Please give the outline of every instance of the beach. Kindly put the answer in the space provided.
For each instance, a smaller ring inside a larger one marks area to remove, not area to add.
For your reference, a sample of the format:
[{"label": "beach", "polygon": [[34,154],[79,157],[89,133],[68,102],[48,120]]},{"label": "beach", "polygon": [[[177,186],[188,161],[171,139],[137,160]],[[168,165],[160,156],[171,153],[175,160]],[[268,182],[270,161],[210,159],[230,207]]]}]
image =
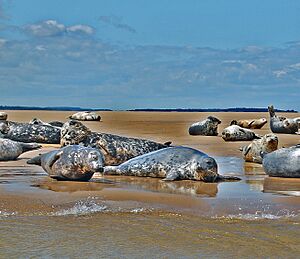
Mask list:
[{"label": "beach", "polygon": [[[234,182],[206,183],[191,181],[164,182],[159,179],[151,178],[95,175],[90,182],[59,182],[48,177],[41,167],[26,164],[27,160],[35,155],[49,151],[59,147],[59,145],[43,145],[42,149],[22,154],[16,161],[0,162],[0,245],[3,258],[16,257],[62,257],[163,258],[175,257],[196,258],[209,256],[217,258],[240,257],[296,258],[300,251],[299,241],[300,221],[300,179],[289,179],[271,178],[266,176],[261,165],[244,162],[239,148],[250,143],[250,141],[225,142],[221,137],[222,130],[229,125],[232,120],[261,118],[265,116],[269,121],[269,113],[215,112],[210,113],[188,112],[140,112],[104,111],[99,113],[102,118],[100,122],[84,122],[91,130],[125,136],[149,139],[163,143],[171,140],[173,145],[180,145],[196,148],[215,158],[218,164],[220,174],[240,177],[242,181]],[[56,120],[65,122],[72,112],[60,111],[7,111],[10,121],[27,122],[35,117],[47,122]],[[223,121],[219,126],[219,135],[213,137],[188,135],[188,128],[192,123],[205,119],[209,114]],[[278,134],[280,148],[300,144],[300,135]],[[253,130],[262,136],[270,132],[269,122],[261,129]],[[291,117],[300,117],[299,113],[278,113],[279,116]]]}]

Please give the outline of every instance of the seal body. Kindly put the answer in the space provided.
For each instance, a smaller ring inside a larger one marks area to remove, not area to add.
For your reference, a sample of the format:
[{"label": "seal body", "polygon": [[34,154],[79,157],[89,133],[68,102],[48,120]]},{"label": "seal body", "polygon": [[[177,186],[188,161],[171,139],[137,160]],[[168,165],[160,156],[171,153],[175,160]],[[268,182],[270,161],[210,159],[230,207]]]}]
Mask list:
[{"label": "seal body", "polygon": [[192,124],[189,128],[189,134],[192,135],[198,135],[213,136],[217,136],[218,134],[218,126],[221,122],[218,118],[211,116],[208,117],[208,118],[202,121]]},{"label": "seal body", "polygon": [[300,145],[296,145],[288,148],[282,148],[268,154],[264,155],[263,156],[263,166],[264,170],[269,176],[280,177],[288,177],[299,178],[300,176]]},{"label": "seal body", "polygon": [[65,123],[62,128],[61,135],[61,145],[64,146],[68,145],[79,144],[84,146],[88,146],[99,149],[104,156],[105,160],[105,165],[117,165],[122,163],[134,157],[157,150],[167,147],[171,143],[162,144],[155,142],[143,139],[129,138],[121,136],[103,133],[92,132],[84,125],[80,122],[71,120],[71,121]]},{"label": "seal body", "polygon": [[274,133],[278,133],[295,134],[298,130],[298,123],[297,118],[295,119],[290,119],[283,117],[278,117],[275,113],[274,108],[273,106],[269,106],[268,109],[270,116],[270,127],[272,132]]},{"label": "seal body", "polygon": [[261,155],[262,151],[264,154],[272,152],[278,149],[278,140],[277,136],[271,133],[265,135],[260,139],[253,140],[250,144],[241,148],[242,153],[245,161],[249,162],[262,163],[262,159]]},{"label": "seal body", "polygon": [[43,125],[26,123],[21,123],[9,121],[0,121],[0,132],[2,137],[17,141],[29,143],[32,142],[41,143],[56,144],[60,144],[60,130],[59,128],[47,125]]},{"label": "seal body", "polygon": [[39,165],[48,173],[50,177],[59,180],[87,181],[92,177],[95,172],[103,172],[103,164],[104,160],[102,154],[97,149],[76,145],[72,145],[40,155],[31,159],[27,161],[28,164],[32,164]]},{"label": "seal body", "polygon": [[260,138],[262,137],[258,135],[254,132],[248,129],[245,129],[239,126],[235,125],[231,125],[223,130],[222,133],[222,138],[226,141],[247,141]]},{"label": "seal body", "polygon": [[162,180],[196,180],[210,182],[214,182],[218,177],[216,160],[201,151],[186,147],[169,147],[164,149],[148,153],[129,160],[117,166],[111,166],[105,167],[104,172],[106,174],[116,175],[137,176],[150,177],[165,178]]},{"label": "seal body", "polygon": [[4,139],[0,138],[0,161],[5,161],[14,160],[18,158],[22,153],[33,150],[41,148],[41,145],[39,145],[35,143],[28,143],[18,142],[8,139]]},{"label": "seal body", "polygon": [[245,120],[237,120],[239,121],[233,120],[230,125],[237,125],[243,128],[252,129],[260,129],[267,123],[267,119],[265,118],[259,118],[261,119]]},{"label": "seal body", "polygon": [[99,121],[101,120],[101,116],[95,113],[96,112],[87,111],[85,112],[79,112],[74,114],[69,117],[69,119],[84,121]]},{"label": "seal body", "polygon": [[8,114],[4,112],[0,112],[0,120],[7,120],[8,115],[6,115]]}]

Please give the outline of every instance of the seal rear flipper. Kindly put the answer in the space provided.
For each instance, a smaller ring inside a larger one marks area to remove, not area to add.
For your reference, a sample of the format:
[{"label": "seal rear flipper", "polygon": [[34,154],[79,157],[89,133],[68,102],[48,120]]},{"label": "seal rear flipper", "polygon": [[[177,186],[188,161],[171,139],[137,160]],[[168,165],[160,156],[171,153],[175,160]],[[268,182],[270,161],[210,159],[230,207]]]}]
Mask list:
[{"label": "seal rear flipper", "polygon": [[221,181],[240,181],[241,179],[241,178],[234,176],[230,176],[218,175],[216,179],[216,182]]},{"label": "seal rear flipper", "polygon": [[167,141],[169,142],[165,142],[164,145],[168,147],[171,146],[172,142],[173,141]]},{"label": "seal rear flipper", "polygon": [[32,158],[26,161],[28,162],[25,163],[29,164],[32,164],[41,166],[41,155],[39,155],[37,156]]},{"label": "seal rear flipper", "polygon": [[42,145],[34,143],[22,143],[22,148],[23,152],[25,152],[38,149],[42,148]]}]

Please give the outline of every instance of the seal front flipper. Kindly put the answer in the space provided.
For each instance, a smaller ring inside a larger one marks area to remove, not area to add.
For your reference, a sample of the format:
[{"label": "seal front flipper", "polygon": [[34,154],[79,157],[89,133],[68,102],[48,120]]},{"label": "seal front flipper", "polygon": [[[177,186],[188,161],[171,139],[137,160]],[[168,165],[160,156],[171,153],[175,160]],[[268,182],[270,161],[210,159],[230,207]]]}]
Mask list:
[{"label": "seal front flipper", "polygon": [[61,151],[60,151],[50,158],[49,162],[48,163],[49,168],[52,168],[53,164],[60,158],[63,153],[62,149]]},{"label": "seal front flipper", "polygon": [[41,156],[42,156],[40,153],[39,155],[28,160],[27,161],[26,163],[28,164],[32,164],[41,166]]},{"label": "seal front flipper", "polygon": [[161,180],[166,181],[173,181],[177,179],[178,179],[179,175],[178,172],[177,172],[173,170],[174,171],[169,172],[164,179]]}]

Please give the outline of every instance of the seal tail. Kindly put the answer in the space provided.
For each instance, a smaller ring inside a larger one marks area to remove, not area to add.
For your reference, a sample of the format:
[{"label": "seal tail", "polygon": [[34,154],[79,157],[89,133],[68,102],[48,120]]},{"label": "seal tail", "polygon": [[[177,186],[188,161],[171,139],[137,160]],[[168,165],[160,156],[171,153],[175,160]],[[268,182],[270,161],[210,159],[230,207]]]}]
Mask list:
[{"label": "seal tail", "polygon": [[231,176],[227,175],[228,176],[222,175],[218,175],[216,180],[217,182],[220,181],[239,181],[242,179],[240,178],[235,176]]},{"label": "seal tail", "polygon": [[27,164],[41,165],[41,155],[34,157],[28,160],[27,159]]},{"label": "seal tail", "polygon": [[23,152],[25,152],[38,149],[42,148],[43,147],[39,144],[33,143],[24,143],[23,142],[22,147]]},{"label": "seal tail", "polygon": [[121,174],[121,170],[117,167],[119,166],[105,166],[104,168],[103,175],[107,174],[108,175],[119,175]]}]

